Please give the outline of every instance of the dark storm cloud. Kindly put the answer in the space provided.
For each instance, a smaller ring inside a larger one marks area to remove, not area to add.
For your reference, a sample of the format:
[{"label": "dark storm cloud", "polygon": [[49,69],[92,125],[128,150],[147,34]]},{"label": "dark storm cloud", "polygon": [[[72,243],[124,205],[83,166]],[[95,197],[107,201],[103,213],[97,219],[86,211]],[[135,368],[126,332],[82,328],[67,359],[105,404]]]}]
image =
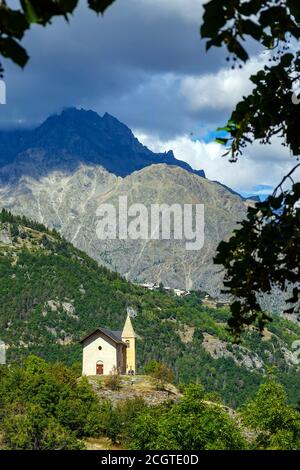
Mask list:
[{"label": "dark storm cloud", "polygon": [[[5,61],[7,89],[7,106],[0,106],[0,122],[1,126],[32,125],[66,106],[80,106],[93,109],[101,113],[108,112],[115,115],[132,127],[158,133],[162,136],[169,136],[192,130],[197,123],[193,114],[189,113],[184,100],[179,90],[179,78],[189,74],[196,75],[213,72],[225,65],[224,53],[217,51],[206,55],[199,36],[199,27],[201,20],[201,1],[190,0],[186,1],[186,8],[197,5],[194,13],[188,17],[179,10],[165,7],[168,2],[127,0],[118,0],[101,19],[87,9],[84,1],[69,25],[63,20],[57,18],[49,28],[34,27],[26,36],[25,44],[31,57],[28,66],[23,70]],[[179,0],[174,4],[181,4]]]}]

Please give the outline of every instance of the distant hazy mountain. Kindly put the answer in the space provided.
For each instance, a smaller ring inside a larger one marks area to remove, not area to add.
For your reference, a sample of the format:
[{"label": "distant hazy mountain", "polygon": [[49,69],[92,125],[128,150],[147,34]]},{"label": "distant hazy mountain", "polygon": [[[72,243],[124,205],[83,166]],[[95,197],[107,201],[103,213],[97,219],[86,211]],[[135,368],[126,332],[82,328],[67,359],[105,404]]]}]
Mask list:
[{"label": "distant hazy mountain", "polygon": [[61,169],[72,171],[77,167],[79,163],[100,165],[110,172],[118,176],[125,176],[150,165],[161,163],[178,166],[192,173],[205,176],[203,171],[193,170],[186,162],[176,159],[171,150],[165,153],[154,153],[139,142],[128,127],[107,113],[101,118],[96,112],[70,108],[65,110],[59,115],[53,115],[37,128],[32,130],[16,131],[0,131],[0,166],[11,164],[6,174],[18,177],[24,174],[32,174],[38,162],[38,171],[44,175],[55,169]]}]

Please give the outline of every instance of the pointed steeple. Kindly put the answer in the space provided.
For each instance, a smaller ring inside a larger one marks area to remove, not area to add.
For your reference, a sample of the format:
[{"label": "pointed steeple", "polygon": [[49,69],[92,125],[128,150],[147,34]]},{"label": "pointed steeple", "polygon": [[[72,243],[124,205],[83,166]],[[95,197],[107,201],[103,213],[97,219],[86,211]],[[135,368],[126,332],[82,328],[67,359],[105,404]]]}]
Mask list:
[{"label": "pointed steeple", "polygon": [[136,338],[136,335],[134,331],[130,316],[128,313],[127,316],[124,327],[122,333],[122,338]]}]

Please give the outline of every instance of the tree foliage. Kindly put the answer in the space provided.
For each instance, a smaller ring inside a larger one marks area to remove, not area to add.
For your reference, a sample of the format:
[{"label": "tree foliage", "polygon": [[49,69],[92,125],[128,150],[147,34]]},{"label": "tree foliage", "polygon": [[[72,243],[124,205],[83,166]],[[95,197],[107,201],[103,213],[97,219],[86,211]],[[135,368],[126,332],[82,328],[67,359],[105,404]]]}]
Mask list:
[{"label": "tree foliage", "polygon": [[[38,24],[44,26],[49,25],[55,16],[63,16],[68,22],[71,15],[80,2],[77,0],[20,0],[20,9],[13,9],[8,6],[8,2],[4,1],[0,1],[0,54],[5,57],[9,58],[19,66],[24,67],[29,59],[28,53],[20,43],[23,38],[26,31],[30,29],[33,24]],[[103,14],[107,7],[112,4],[115,0],[87,0],[88,6],[97,13]]]},{"label": "tree foliage", "polygon": [[283,191],[278,196],[276,192],[264,202],[257,203],[255,207],[248,209],[247,219],[241,223],[242,228],[235,231],[234,236],[227,242],[221,242],[214,262],[225,265],[226,273],[224,284],[231,294],[237,298],[231,306],[232,317],[229,321],[229,326],[239,335],[244,325],[256,324],[261,331],[270,319],[270,315],[262,310],[259,300],[259,294],[271,294],[275,286],[285,292],[293,285],[292,298],[289,295],[287,313],[293,313],[299,299],[300,257],[300,213],[298,203],[300,196],[300,183],[295,183],[291,191]]},{"label": "tree foliage", "polygon": [[273,135],[282,136],[294,155],[300,155],[299,125],[300,121],[298,109],[294,104],[294,83],[299,80],[300,64],[299,52],[295,52],[293,40],[298,41],[300,37],[300,6],[298,1],[292,0],[251,0],[247,1],[217,0],[211,0],[204,5],[205,10],[201,30],[202,38],[208,38],[207,49],[224,45],[232,56],[234,61],[239,60],[244,63],[250,58],[246,48],[249,44],[248,38],[254,40],[270,51],[270,64],[251,77],[254,87],[253,92],[237,104],[225,129],[230,135],[229,139],[225,139],[225,143],[229,142],[232,159],[235,160],[247,144],[257,139],[268,143]]},{"label": "tree foliage", "polygon": [[[233,60],[233,69],[239,61],[239,67],[250,58],[247,48],[252,39],[269,51],[269,64],[249,78],[253,84],[253,92],[237,104],[226,126],[221,129],[228,134],[224,137],[217,140],[227,146],[231,162],[236,162],[246,146],[257,140],[265,144],[271,143],[273,137],[279,137],[294,156],[298,156],[300,152],[299,128],[300,124],[299,101],[297,93],[300,76],[300,52],[297,48],[300,35],[300,3],[295,0],[270,0],[228,1],[212,0],[205,4],[201,36],[207,39],[207,48],[225,46],[229,53],[228,61]],[[291,175],[300,165],[295,165],[293,169],[269,198],[265,201],[248,210],[248,218],[230,240],[219,245],[215,262],[224,265],[226,271],[225,284],[228,291],[236,297],[231,308],[232,316],[229,325],[238,336],[245,325],[256,324],[261,331],[271,317],[262,311],[258,298],[259,294],[270,293],[275,285],[285,292],[289,286],[292,292],[287,301],[287,312],[291,313],[297,310],[299,302],[299,285],[300,209],[299,205],[300,193],[299,183],[295,183]],[[290,188],[283,190],[283,185],[289,178]]]},{"label": "tree foliage", "polygon": [[0,373],[0,431],[4,448],[14,450],[80,449],[84,447],[81,439],[86,436],[92,436],[100,432],[101,412],[97,398],[88,382],[84,379],[78,381],[72,371],[62,364],[48,364],[41,358],[31,355],[24,362],[23,367],[14,365],[9,368],[1,368]]},{"label": "tree foliage", "polygon": [[261,385],[254,398],[247,403],[242,407],[241,412],[245,425],[254,430],[257,435],[253,446],[257,449],[286,450],[294,450],[299,449],[300,443],[300,413],[287,404],[287,397],[283,386],[270,377],[265,383]]},{"label": "tree foliage", "polygon": [[247,446],[244,438],[243,438],[239,427],[218,404],[212,405],[205,403],[203,391],[200,385],[190,385],[186,389],[182,398],[179,403],[171,406],[161,406],[150,408],[139,414],[132,427],[131,436],[132,434],[131,448],[141,450],[182,450],[186,451],[193,450],[210,450],[243,449]]},{"label": "tree foliage", "polygon": [[155,380],[157,388],[162,390],[165,388],[168,383],[172,383],[174,380],[174,374],[171,368],[166,364],[165,363],[154,360],[153,360],[146,364],[144,368],[145,373],[149,375]]},{"label": "tree foliage", "polygon": [[82,449],[87,438],[108,438],[112,443],[121,445],[123,449],[154,450],[210,450],[263,449],[292,450],[300,448],[300,413],[288,404],[285,389],[271,377],[257,390],[255,396],[244,404],[236,413],[223,405],[219,397],[205,394],[201,385],[191,384],[186,386],[181,397],[175,401],[165,401],[158,405],[148,404],[140,397],[114,400],[99,398],[85,378],[78,379],[72,370],[60,363],[51,364],[36,356],[30,355],[22,364],[0,367],[0,450],[71,450]]}]

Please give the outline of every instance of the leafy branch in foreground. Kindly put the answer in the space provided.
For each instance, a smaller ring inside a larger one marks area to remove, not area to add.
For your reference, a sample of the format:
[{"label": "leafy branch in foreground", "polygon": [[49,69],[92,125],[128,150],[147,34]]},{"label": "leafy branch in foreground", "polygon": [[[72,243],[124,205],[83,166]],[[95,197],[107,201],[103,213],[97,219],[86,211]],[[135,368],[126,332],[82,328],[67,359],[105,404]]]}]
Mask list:
[{"label": "leafy branch in foreground", "polygon": [[[298,202],[300,198],[300,183],[293,183],[291,191],[279,191],[286,178],[291,178],[291,171],[274,192],[267,200],[249,208],[247,219],[241,223],[241,228],[235,231],[233,237],[227,242],[221,242],[215,260],[216,264],[223,264],[226,270],[224,285],[227,289],[223,292],[230,292],[236,299],[231,306],[232,317],[229,321],[230,327],[238,336],[245,325],[255,324],[262,331],[266,323],[271,319],[269,315],[262,311],[259,301],[259,295],[270,294],[275,285],[285,292],[292,286],[293,296],[286,301],[289,305],[285,313],[293,313],[299,301],[300,257],[300,208]],[[300,164],[293,169],[299,168]]]},{"label": "leafy branch in foreground", "polygon": [[300,51],[295,51],[295,43],[300,39],[300,3],[296,0],[252,0],[246,1],[234,0],[211,0],[204,7],[204,20],[201,30],[202,38],[208,38],[206,48],[225,46],[232,57],[235,65],[237,61],[245,62],[250,58],[246,48],[245,40],[252,39],[269,50],[269,62],[274,65],[265,67],[250,78],[255,86],[253,92],[238,103],[225,128],[230,138],[222,139],[224,144],[229,144],[229,153],[231,157],[231,161],[235,161],[247,145],[257,139],[267,144],[273,135],[278,135],[283,138],[284,142],[291,150],[294,155],[300,155],[300,139],[298,131],[300,123],[300,115],[294,99],[295,89],[300,77]]},{"label": "leafy branch in foreground", "polygon": [[[29,57],[25,49],[20,43],[23,38],[26,31],[29,30],[32,24],[38,24],[44,26],[51,24],[52,19],[56,16],[63,16],[68,21],[70,16],[79,4],[78,0],[42,0],[20,0],[20,9],[17,10],[10,8],[5,0],[0,1],[0,54],[4,57],[9,58],[19,66],[24,67],[28,61]],[[98,13],[103,14],[107,7],[112,4],[115,0],[88,0],[88,7]],[[3,71],[0,64],[0,78]]]},{"label": "leafy branch in foreground", "polygon": [[[278,136],[295,157],[300,155],[300,143],[299,130],[300,124],[299,101],[296,90],[300,80],[300,51],[297,47],[300,39],[300,4],[298,0],[211,0],[204,5],[203,24],[201,28],[201,36],[207,39],[207,48],[225,46],[230,54],[227,60],[233,59],[233,69],[239,61],[239,66],[250,58],[247,48],[253,40],[269,51],[268,58],[269,63],[250,78],[254,86],[252,93],[238,103],[227,124],[222,130],[227,132],[227,136],[217,140],[227,146],[231,162],[236,162],[246,146],[256,140],[268,145],[274,136]],[[245,325],[255,324],[261,330],[271,318],[261,308],[258,299],[259,295],[272,292],[272,286],[277,286],[284,292],[288,287],[294,291],[288,302],[287,312],[294,313],[299,297],[299,283],[300,217],[299,212],[300,184],[292,182],[292,189],[283,191],[281,187],[286,178],[290,179],[298,164],[282,182],[272,196],[248,210],[248,216],[230,240],[219,245],[215,262],[225,266],[225,287],[236,299],[231,307],[232,316],[228,324],[238,336]]]}]

